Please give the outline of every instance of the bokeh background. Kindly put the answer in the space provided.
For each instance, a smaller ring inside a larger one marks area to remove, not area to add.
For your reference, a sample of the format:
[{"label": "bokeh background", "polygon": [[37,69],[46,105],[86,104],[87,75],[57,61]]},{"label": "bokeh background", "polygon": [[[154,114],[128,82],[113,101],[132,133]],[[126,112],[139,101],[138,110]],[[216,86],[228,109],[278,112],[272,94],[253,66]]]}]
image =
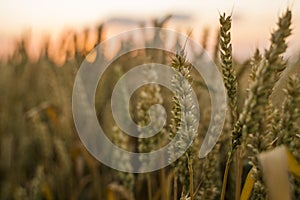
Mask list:
[{"label": "bokeh background", "polygon": [[[288,7],[293,11],[292,25],[293,31],[288,40],[288,50],[283,56],[289,60],[287,70],[276,86],[272,98],[275,107],[280,107],[282,102],[282,88],[286,86],[286,78],[289,74],[298,72],[300,64],[300,2],[296,0],[292,1],[280,0],[209,0],[191,0],[187,1],[163,0],[142,1],[138,0],[103,1],[97,0],[76,1],[72,0],[0,0],[0,199],[12,199],[21,200],[44,199],[48,200],[61,199],[106,199],[110,200],[125,199],[165,199],[172,199],[174,173],[170,167],[148,174],[132,174],[119,172],[103,165],[89,154],[79,139],[73,122],[71,106],[73,85],[78,68],[85,57],[96,44],[117,34],[135,28],[152,26],[169,28],[187,34],[200,44],[220,68],[219,41],[219,14],[224,12],[228,14],[232,13],[232,28],[233,64],[237,74],[239,84],[238,91],[238,113],[242,111],[249,81],[249,76],[253,62],[253,56],[258,48],[262,53],[269,45],[270,33],[275,29],[278,18]],[[140,144],[144,142],[154,149],[168,143],[168,130],[147,143],[127,136],[116,127],[110,111],[110,97],[114,85],[123,74],[136,65],[151,61],[151,56],[156,56],[156,62],[171,65],[172,56],[161,52],[150,52],[137,51],[120,58],[113,63],[99,82],[96,98],[96,108],[99,121],[109,138],[117,145],[127,150],[137,152],[150,150],[140,148]],[[226,119],[222,137],[208,158],[201,160],[195,159],[194,168],[195,199],[220,199],[221,185],[227,154],[231,140],[230,136],[232,128],[231,120]],[[138,122],[141,110],[147,110],[151,104],[162,103],[169,114],[174,106],[172,100],[173,93],[164,88],[150,87],[146,86],[139,89],[132,97],[131,110],[133,119]],[[210,121],[210,101],[207,89],[200,75],[192,70],[193,88],[200,100],[201,120],[198,131],[199,135],[195,143],[196,156]],[[128,43],[121,41],[115,45],[96,53],[102,53],[109,59]],[[234,199],[234,176],[230,176],[226,199]],[[130,168],[130,161],[121,157],[119,161]],[[149,93],[151,98],[145,97],[145,93]],[[198,55],[200,60],[203,52]]]},{"label": "bokeh background", "polygon": [[[99,1],[89,0],[85,1],[57,0],[51,1],[23,0],[2,0],[0,3],[0,55],[3,56],[12,54],[13,48],[12,42],[16,39],[25,35],[29,32],[33,39],[32,54],[38,54],[36,49],[45,36],[50,36],[54,40],[65,32],[72,30],[79,31],[88,28],[94,28],[96,24],[104,23],[106,27],[105,37],[109,37],[132,28],[137,28],[142,23],[149,24],[152,19],[161,18],[169,14],[174,15],[165,26],[169,28],[179,30],[192,29],[193,33],[192,36],[196,39],[200,39],[203,28],[210,28],[209,39],[213,41],[215,32],[218,27],[218,13],[221,12],[233,13],[233,19],[234,19],[232,32],[233,38],[234,54],[240,59],[245,59],[251,55],[257,47],[262,48],[267,46],[270,33],[274,27],[278,15],[284,11],[288,5],[294,12],[293,20],[294,24],[300,24],[300,3],[295,0],[266,0],[262,1],[256,0],[235,1],[231,0],[225,1],[220,0],[204,1],[192,0],[187,2],[183,1],[170,0],[164,1],[155,0],[146,2],[136,0],[124,1]],[[298,27],[294,25],[293,30],[293,35],[290,39],[290,47],[288,51],[289,55],[294,51],[299,50],[298,44],[300,36],[300,31]]]}]

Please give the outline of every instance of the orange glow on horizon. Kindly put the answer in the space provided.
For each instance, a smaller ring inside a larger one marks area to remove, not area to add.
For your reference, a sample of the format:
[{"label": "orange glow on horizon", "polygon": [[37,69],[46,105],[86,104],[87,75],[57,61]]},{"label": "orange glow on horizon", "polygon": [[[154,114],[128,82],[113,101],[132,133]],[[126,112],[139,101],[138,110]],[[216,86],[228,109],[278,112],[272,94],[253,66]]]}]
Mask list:
[{"label": "orange glow on horizon", "polygon": [[[218,0],[206,1],[192,0],[188,2],[183,1],[169,0],[163,1],[159,0],[155,0],[147,2],[138,0],[118,1],[114,0],[106,1],[86,0],[85,2],[66,0],[41,1],[35,0],[2,0],[0,3],[0,32],[0,55],[9,55],[13,50],[12,46],[16,37],[20,39],[25,30],[30,30],[31,40],[35,40],[30,48],[30,52],[37,58],[45,35],[51,35],[53,41],[58,44],[57,39],[61,39],[67,30],[73,30],[81,33],[87,26],[93,31],[100,23],[104,23],[104,32],[103,38],[108,38],[121,32],[129,30],[133,28],[138,28],[142,22],[148,23],[155,18],[160,18],[168,14],[174,14],[174,16],[167,25],[168,28],[179,30],[184,33],[189,29],[193,29],[193,36],[196,41],[201,41],[201,35],[204,28],[208,27],[210,31],[209,40],[210,46],[215,38],[215,34],[218,27],[218,12],[229,12],[233,11],[233,20],[232,35],[234,50],[234,54],[241,59],[248,57],[253,53],[256,47],[267,48],[270,33],[276,26],[278,15],[284,11],[286,7],[291,7],[293,11],[293,34],[289,40],[290,48],[288,53],[291,54],[300,50],[300,19],[300,2],[294,1],[292,6],[288,0],[280,1],[268,0],[262,1],[258,0],[228,1]],[[96,36],[91,33],[91,36],[86,44],[86,50],[92,50]]]}]

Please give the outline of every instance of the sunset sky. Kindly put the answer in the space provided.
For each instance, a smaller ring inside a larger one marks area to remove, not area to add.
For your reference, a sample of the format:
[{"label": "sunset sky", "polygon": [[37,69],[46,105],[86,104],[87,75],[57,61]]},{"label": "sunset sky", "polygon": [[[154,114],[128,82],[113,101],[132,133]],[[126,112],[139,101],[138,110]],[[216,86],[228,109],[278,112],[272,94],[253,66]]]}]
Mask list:
[{"label": "sunset sky", "polygon": [[85,27],[91,27],[103,22],[111,29],[110,34],[113,35],[139,26],[139,22],[148,21],[156,17],[162,17],[167,14],[174,14],[175,16],[168,25],[169,28],[177,29],[180,27],[193,29],[193,36],[197,39],[201,38],[197,35],[203,27],[210,27],[213,35],[218,26],[218,18],[219,12],[225,12],[230,13],[233,9],[233,27],[232,31],[235,54],[241,58],[246,57],[252,54],[257,46],[263,47],[267,46],[270,33],[276,26],[277,17],[284,11],[287,6],[291,7],[293,12],[293,35],[290,39],[290,52],[300,51],[300,1],[274,0],[201,0],[176,1],[174,0],[153,0],[149,1],[135,0],[122,0],[118,1],[114,0],[107,1],[93,0],[78,1],[70,0],[0,0],[0,53],[4,53],[13,38],[20,37],[25,31],[29,30],[34,34],[39,35],[53,33],[54,35],[60,33],[67,28],[72,29],[79,30]]}]

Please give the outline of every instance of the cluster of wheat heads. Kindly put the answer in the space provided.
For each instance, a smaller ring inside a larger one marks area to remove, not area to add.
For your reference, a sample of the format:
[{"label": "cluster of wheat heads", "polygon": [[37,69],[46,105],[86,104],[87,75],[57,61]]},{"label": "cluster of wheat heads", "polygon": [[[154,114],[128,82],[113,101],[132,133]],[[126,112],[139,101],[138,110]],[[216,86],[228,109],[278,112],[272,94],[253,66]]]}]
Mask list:
[{"label": "cluster of wheat heads", "polygon": [[[250,83],[247,96],[241,111],[237,112],[237,89],[236,74],[235,70],[232,66],[232,47],[230,43],[230,38],[231,16],[225,17],[225,14],[219,18],[221,26],[220,31],[221,66],[222,68],[225,86],[227,90],[229,103],[229,108],[232,114],[233,122],[232,138],[231,149],[229,153],[223,181],[222,199],[225,199],[226,188],[229,166],[233,159],[235,153],[235,159],[236,199],[239,199],[242,185],[241,178],[243,169],[240,164],[246,161],[252,166],[253,172],[252,174],[255,181],[251,199],[267,199],[267,189],[264,183],[262,176],[259,162],[257,157],[261,152],[269,150],[281,144],[285,144],[293,153],[299,161],[298,151],[291,146],[297,145],[299,141],[296,135],[299,130],[298,119],[299,109],[295,103],[297,101],[299,93],[297,90],[299,78],[294,76],[289,79],[285,91],[285,99],[281,109],[274,106],[271,100],[271,96],[277,83],[288,64],[282,55],[284,54],[287,48],[286,38],[291,34],[291,20],[292,14],[290,10],[287,10],[282,17],[279,18],[278,27],[271,35],[270,47],[262,54],[257,50],[250,63],[251,68]],[[293,192],[296,198],[299,190],[297,180],[293,180]],[[287,138],[289,138],[289,142],[284,142]],[[289,118],[288,123],[285,118]]]}]

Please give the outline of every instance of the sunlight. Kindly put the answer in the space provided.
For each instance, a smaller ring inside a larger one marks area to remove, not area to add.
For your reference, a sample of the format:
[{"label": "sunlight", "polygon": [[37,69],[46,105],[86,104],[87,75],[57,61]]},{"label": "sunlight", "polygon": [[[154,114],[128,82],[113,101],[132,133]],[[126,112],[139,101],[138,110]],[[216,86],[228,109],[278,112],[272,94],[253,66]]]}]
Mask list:
[{"label": "sunlight", "polygon": [[[266,45],[268,40],[267,34],[274,28],[269,24],[274,24],[278,15],[283,11],[288,1],[259,0],[243,1],[226,1],[220,0],[204,1],[192,0],[187,3],[183,1],[169,0],[164,1],[158,0],[147,1],[133,0],[126,1],[120,0],[103,1],[89,0],[83,1],[63,0],[42,1],[38,0],[2,0],[0,3],[0,44],[2,49],[8,42],[4,40],[11,40],[16,37],[20,38],[26,32],[36,33],[38,35],[47,35],[56,36],[67,30],[71,30],[80,31],[89,27],[94,27],[104,22],[106,27],[109,27],[113,30],[106,30],[109,35],[104,36],[107,37],[134,28],[139,27],[142,22],[149,22],[155,18],[161,18],[168,14],[173,14],[172,20],[168,23],[168,27],[174,29],[193,29],[196,38],[198,39],[202,29],[208,27],[212,33],[217,29],[218,17],[219,12],[233,12],[234,23],[233,24],[234,45],[242,47],[243,51],[237,51],[239,56],[246,57],[250,55],[244,53],[256,48],[249,41],[249,37],[255,40],[257,45]],[[299,40],[300,36],[300,30],[296,27],[293,31],[294,34],[291,40]],[[291,8],[296,11],[300,11],[300,3],[295,1]],[[293,20],[297,24],[300,18],[299,12],[295,12]],[[294,50],[300,47],[291,46]]]}]

